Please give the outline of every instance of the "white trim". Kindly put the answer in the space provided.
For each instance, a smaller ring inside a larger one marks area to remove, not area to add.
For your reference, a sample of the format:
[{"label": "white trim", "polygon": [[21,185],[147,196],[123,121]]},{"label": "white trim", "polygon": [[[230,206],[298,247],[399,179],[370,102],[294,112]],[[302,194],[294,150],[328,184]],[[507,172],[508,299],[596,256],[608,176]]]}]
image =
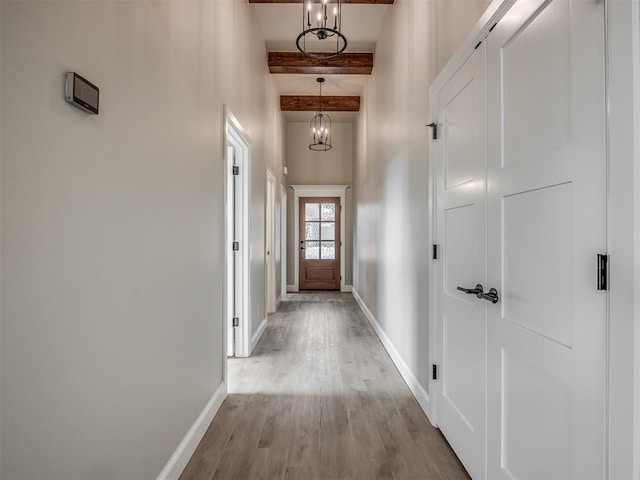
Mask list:
[{"label": "white trim", "polygon": [[436,426],[432,418],[430,397],[408,366],[406,364],[370,310],[359,295],[356,289],[353,289],[352,294],[358,304],[374,330],[405,382],[432,425]]},{"label": "white trim", "polygon": [[298,286],[296,285],[287,285],[287,292],[290,293],[295,293],[299,291]]},{"label": "white trim", "polygon": [[638,366],[640,344],[634,338],[634,331],[638,332],[640,317],[638,310],[640,278],[640,217],[639,141],[637,132],[640,125],[638,103],[640,99],[638,70],[640,61],[638,40],[640,17],[637,1],[618,1],[606,0],[607,32],[606,44],[607,74],[608,191],[608,245],[610,277],[608,316],[609,389],[608,428],[608,478],[640,478],[640,407]]},{"label": "white trim", "polygon": [[[637,289],[640,285],[640,136],[635,133],[633,149],[634,175],[634,200],[632,212],[634,227],[634,255],[635,259],[634,266],[634,307],[635,327],[634,359],[635,371],[634,400],[634,415],[633,428],[634,432],[633,463],[633,480],[640,480],[640,293]],[[633,69],[633,86],[634,112],[633,131],[637,132],[640,125],[640,4],[636,1],[631,4],[632,13]]]},{"label": "white trim", "polygon": [[216,391],[178,446],[158,476],[156,480],[178,480],[214,418],[221,406],[227,395],[227,386],[223,382]]},{"label": "white trim", "polygon": [[341,292],[353,292],[353,286],[351,285],[343,285]]},{"label": "white trim", "polygon": [[346,265],[345,260],[346,236],[346,190],[351,185],[289,185],[294,191],[294,244],[296,247],[296,252],[293,256],[294,260],[294,289],[288,291],[299,291],[299,257],[297,247],[299,244],[299,197],[339,197],[341,202],[340,219],[340,239],[341,243],[340,250],[340,274],[341,278],[340,285],[341,292],[344,286]]},{"label": "white trim", "polygon": [[287,294],[287,218],[287,189],[282,185],[280,185],[280,198],[281,206],[280,204],[281,214],[281,230],[280,234],[281,240],[281,295],[277,302],[279,307],[283,296]]},{"label": "white trim", "polygon": [[[275,312],[277,309],[277,296],[275,251],[276,247],[275,236],[276,197],[277,193],[276,182],[276,177],[268,166],[266,168],[266,180],[265,217],[264,242],[265,246],[264,259],[265,281],[265,308],[266,314]],[[269,250],[269,255],[266,254]]]},{"label": "white trim", "polygon": [[[250,343],[251,339],[250,326],[250,274],[249,241],[250,215],[249,207],[251,200],[251,195],[249,182],[251,163],[251,144],[250,139],[246,132],[228,107],[224,104],[224,120],[223,141],[224,149],[223,156],[225,165],[226,179],[231,169],[227,153],[230,137],[237,144],[241,146],[242,156],[236,158],[237,164],[240,168],[239,180],[241,190],[242,230],[240,238],[241,272],[241,310],[238,314],[240,324],[238,328],[239,334],[235,344],[236,356],[241,357],[246,357],[250,355]],[[224,300],[223,314],[224,362],[224,378],[226,378],[227,337],[232,316],[227,304],[228,285],[227,284],[229,264],[234,258],[228,240],[229,209],[225,204],[225,229],[224,240],[221,247],[225,261],[223,295]],[[225,179],[224,192],[225,199],[227,199],[228,186]]]},{"label": "white trim", "polygon": [[255,348],[265,331],[267,326],[267,320],[265,317],[260,323],[258,327],[252,337],[251,342],[251,352],[252,354]]}]

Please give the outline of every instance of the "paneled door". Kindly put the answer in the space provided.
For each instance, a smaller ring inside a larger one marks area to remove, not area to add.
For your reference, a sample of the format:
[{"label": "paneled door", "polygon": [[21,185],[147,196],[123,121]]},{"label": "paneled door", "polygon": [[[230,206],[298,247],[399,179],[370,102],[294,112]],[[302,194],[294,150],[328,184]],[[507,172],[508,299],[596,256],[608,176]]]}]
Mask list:
[{"label": "paneled door", "polygon": [[488,114],[488,286],[497,288],[501,301],[488,307],[488,477],[494,479],[580,479],[605,478],[605,450],[606,292],[597,289],[597,255],[606,253],[606,218],[604,2],[593,0],[518,0],[487,38]]},{"label": "paneled door", "polygon": [[485,47],[481,45],[436,96],[440,135],[437,143],[436,184],[436,241],[440,247],[440,257],[436,265],[437,312],[436,329],[441,381],[435,383],[438,409],[438,425],[473,478],[483,478],[485,474],[486,354],[486,302],[478,297],[476,287],[486,289],[486,167]]},{"label": "paneled door", "polygon": [[300,227],[299,264],[299,289],[304,290],[340,290],[340,198],[300,197],[299,210],[300,214],[299,223]]}]

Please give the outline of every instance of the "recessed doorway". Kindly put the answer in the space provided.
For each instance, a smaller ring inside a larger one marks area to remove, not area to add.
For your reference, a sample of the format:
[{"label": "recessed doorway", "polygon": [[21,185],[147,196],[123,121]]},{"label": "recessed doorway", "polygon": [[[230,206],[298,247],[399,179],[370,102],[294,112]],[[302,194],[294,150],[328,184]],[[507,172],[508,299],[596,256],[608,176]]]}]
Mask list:
[{"label": "recessed doorway", "polygon": [[300,197],[299,202],[299,290],[340,290],[340,214],[341,206],[339,197],[318,198],[314,197]]}]

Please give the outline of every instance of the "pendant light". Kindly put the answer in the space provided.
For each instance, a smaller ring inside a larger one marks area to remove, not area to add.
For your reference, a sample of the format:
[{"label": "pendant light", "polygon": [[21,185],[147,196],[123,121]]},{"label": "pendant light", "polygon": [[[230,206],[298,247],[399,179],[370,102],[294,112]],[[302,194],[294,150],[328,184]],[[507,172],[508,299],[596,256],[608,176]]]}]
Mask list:
[{"label": "pendant light", "polygon": [[[319,59],[333,58],[341,54],[347,48],[347,39],[341,32],[341,4],[342,0],[335,0],[331,3],[327,0],[303,0],[303,4],[302,33],[297,37],[296,44],[300,52],[309,57]],[[314,40],[323,41],[322,48]],[[311,48],[322,51],[311,52]],[[307,39],[311,40],[309,46],[307,46]]]},{"label": "pendant light", "polygon": [[319,106],[319,110],[315,114],[310,123],[310,138],[309,149],[316,151],[327,151],[332,148],[331,141],[331,118],[326,114],[322,112],[322,85],[326,79],[319,77],[317,81],[320,87]]}]

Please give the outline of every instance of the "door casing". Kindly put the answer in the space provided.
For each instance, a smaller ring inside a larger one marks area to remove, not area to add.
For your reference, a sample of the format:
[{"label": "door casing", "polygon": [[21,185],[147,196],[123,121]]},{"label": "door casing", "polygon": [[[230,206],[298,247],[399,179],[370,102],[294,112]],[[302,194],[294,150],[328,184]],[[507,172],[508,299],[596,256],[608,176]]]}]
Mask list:
[{"label": "door casing", "polygon": [[[249,216],[250,194],[249,188],[250,168],[250,140],[240,123],[227,106],[224,106],[224,149],[223,154],[224,162],[224,197],[225,201],[224,216],[224,233],[222,245],[222,256],[224,260],[223,329],[225,368],[224,376],[226,380],[226,357],[232,355],[246,357],[250,355],[250,327],[251,323],[249,303],[250,296],[249,265]],[[235,340],[235,352],[229,352],[228,346],[232,332],[233,307],[230,303],[230,272],[238,258],[237,276],[234,280],[236,291],[236,315],[239,319]],[[231,193],[231,182],[235,180],[232,172],[233,158],[228,154],[231,146],[235,152],[235,163],[239,168],[239,174],[235,177],[236,186],[239,190],[236,199],[235,214],[241,216],[240,221],[236,221],[236,229],[240,230],[233,239],[232,225],[233,217]],[[234,252],[232,246],[234,240],[240,242],[240,251]]]},{"label": "door casing", "polygon": [[276,273],[275,251],[276,247],[275,236],[276,221],[275,223],[276,211],[276,177],[267,167],[266,174],[265,230],[265,284],[266,314],[275,312],[277,307],[276,282]]}]

